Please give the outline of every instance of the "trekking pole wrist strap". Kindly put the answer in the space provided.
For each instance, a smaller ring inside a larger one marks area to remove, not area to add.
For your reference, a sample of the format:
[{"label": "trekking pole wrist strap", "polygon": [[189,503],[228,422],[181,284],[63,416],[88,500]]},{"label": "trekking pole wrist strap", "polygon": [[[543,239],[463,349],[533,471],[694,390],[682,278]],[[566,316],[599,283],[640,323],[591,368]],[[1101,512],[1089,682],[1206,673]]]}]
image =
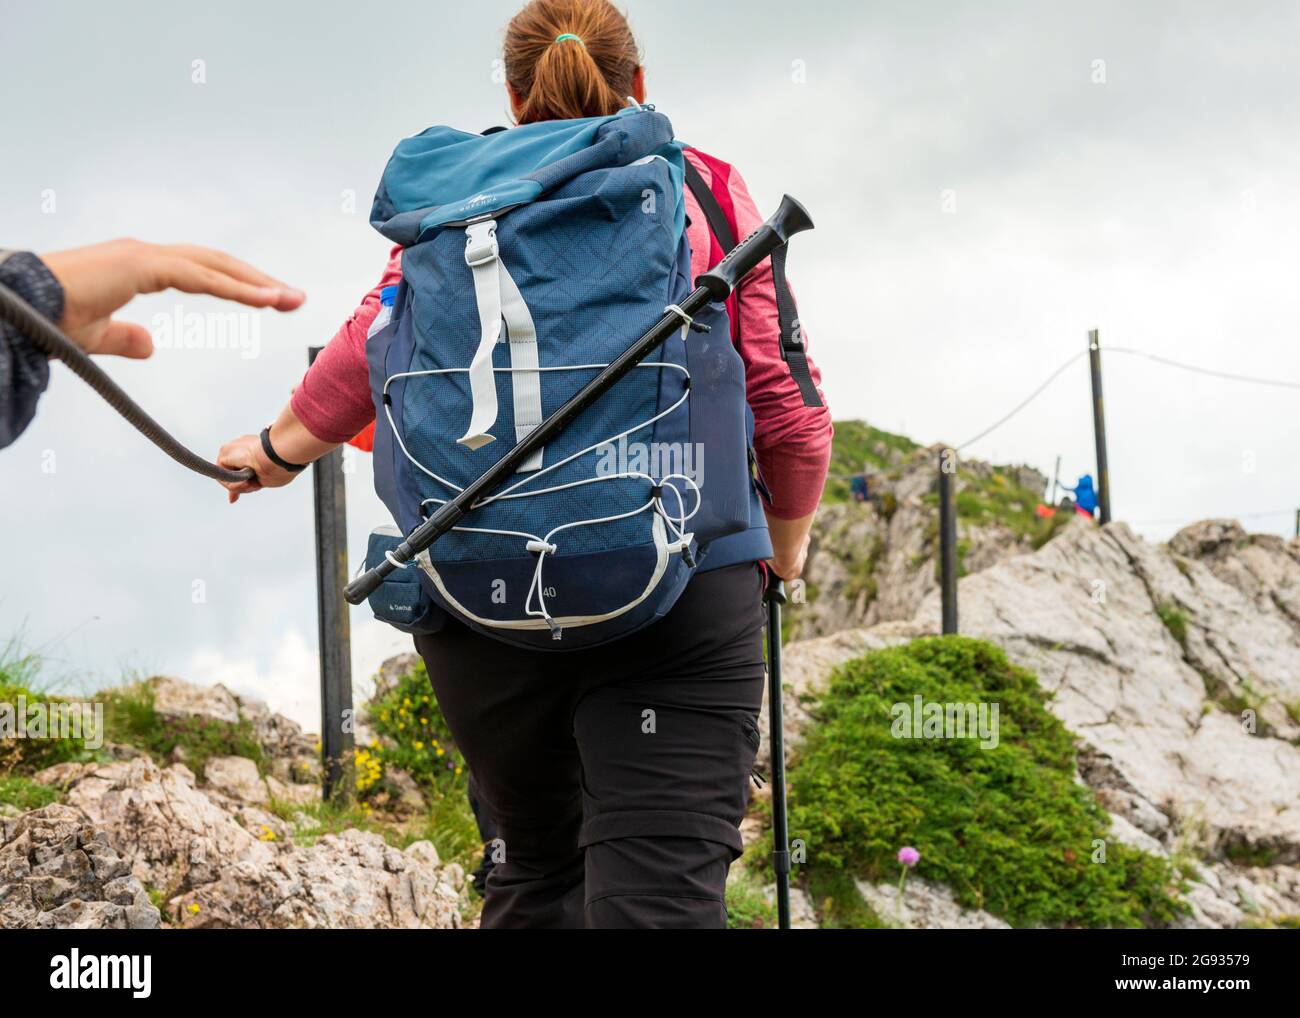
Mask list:
[{"label": "trekking pole wrist strap", "polygon": [[260,433],[260,441],[264,453],[275,465],[289,472],[296,473],[305,469],[306,464],[297,464],[286,461],[273,448],[270,438],[270,426],[266,426]]}]

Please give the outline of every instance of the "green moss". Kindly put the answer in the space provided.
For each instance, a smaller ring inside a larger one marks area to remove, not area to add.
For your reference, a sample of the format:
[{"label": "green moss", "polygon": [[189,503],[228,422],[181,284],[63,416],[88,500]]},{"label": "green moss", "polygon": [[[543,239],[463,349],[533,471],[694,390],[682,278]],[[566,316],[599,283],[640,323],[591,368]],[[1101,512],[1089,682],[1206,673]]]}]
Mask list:
[{"label": "green moss", "polygon": [[891,466],[891,456],[908,456],[920,447],[904,436],[883,431],[858,420],[835,421],[831,461],[829,471],[830,477],[823,492],[823,501],[830,504],[850,501],[849,476],[860,474],[868,462],[881,471]]},{"label": "green moss", "polygon": [[[790,771],[792,836],[807,839],[810,855],[808,869],[824,881],[837,871],[876,880],[896,878],[898,847],[912,844],[922,853],[919,874],[948,885],[962,905],[982,908],[1017,925],[1139,926],[1166,923],[1186,908],[1177,897],[1179,879],[1168,862],[1118,843],[1106,843],[1106,862],[1092,862],[1097,842],[1106,840],[1110,819],[1091,791],[1076,784],[1074,738],[1045,707],[1047,697],[1031,674],[1010,664],[1001,650],[980,640],[939,636],[868,654],[839,669],[814,711],[814,721]],[[891,706],[920,694],[926,702],[999,704],[999,745],[986,750],[974,739],[896,739],[891,733]]]},{"label": "green moss", "polygon": [[1161,621],[1174,639],[1185,651],[1187,643],[1187,620],[1185,614],[1171,602],[1165,601],[1157,605],[1156,612]]}]

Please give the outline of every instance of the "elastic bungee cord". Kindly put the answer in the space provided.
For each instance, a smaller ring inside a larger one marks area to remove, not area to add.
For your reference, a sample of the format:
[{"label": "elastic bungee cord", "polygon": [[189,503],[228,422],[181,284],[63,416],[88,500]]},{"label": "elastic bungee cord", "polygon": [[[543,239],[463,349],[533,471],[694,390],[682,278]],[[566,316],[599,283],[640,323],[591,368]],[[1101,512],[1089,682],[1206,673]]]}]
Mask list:
[{"label": "elastic bungee cord", "polygon": [[182,444],[147,413],[83,351],[59,329],[10,289],[0,283],[0,318],[17,328],[43,353],[64,363],[96,392],[121,416],[161,450],[182,466],[198,474],[220,481],[232,483],[255,480],[257,474],[250,468],[232,471],[202,458]]}]

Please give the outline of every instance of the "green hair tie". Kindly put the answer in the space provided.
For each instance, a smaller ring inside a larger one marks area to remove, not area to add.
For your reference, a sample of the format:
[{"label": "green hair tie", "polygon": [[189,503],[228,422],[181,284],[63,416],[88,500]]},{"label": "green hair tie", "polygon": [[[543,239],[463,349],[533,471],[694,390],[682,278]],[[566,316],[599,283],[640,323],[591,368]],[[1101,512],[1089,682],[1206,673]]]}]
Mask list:
[{"label": "green hair tie", "polygon": [[585,42],[580,37],[575,34],[566,32],[556,36],[555,43],[558,43],[568,40],[576,41],[585,48]]}]

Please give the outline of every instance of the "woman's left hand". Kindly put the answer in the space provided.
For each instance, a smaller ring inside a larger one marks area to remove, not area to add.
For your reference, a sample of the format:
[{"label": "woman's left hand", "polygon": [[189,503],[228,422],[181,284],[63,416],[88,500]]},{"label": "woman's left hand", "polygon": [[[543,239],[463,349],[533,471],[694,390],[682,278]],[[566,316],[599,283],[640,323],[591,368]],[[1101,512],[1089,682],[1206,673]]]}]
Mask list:
[{"label": "woman's left hand", "polygon": [[[228,491],[229,502],[234,503],[240,495],[257,491],[263,488],[281,487],[290,483],[302,471],[290,471],[276,464],[264,451],[260,435],[244,435],[227,443],[220,450],[217,459],[218,465],[237,470],[250,466],[256,473],[256,480],[240,482],[220,482]],[[273,451],[282,459],[292,464],[309,464],[338,447],[338,443],[325,442],[315,437],[297,417],[290,405],[286,405],[270,429],[269,437]]]},{"label": "woman's left hand", "polygon": [[218,465],[233,470],[251,467],[257,476],[254,480],[239,482],[219,482],[228,490],[228,502],[235,503],[241,494],[251,493],[266,487],[280,487],[288,484],[297,475],[274,464],[263,452],[259,435],[243,435],[222,446],[216,459]]}]

